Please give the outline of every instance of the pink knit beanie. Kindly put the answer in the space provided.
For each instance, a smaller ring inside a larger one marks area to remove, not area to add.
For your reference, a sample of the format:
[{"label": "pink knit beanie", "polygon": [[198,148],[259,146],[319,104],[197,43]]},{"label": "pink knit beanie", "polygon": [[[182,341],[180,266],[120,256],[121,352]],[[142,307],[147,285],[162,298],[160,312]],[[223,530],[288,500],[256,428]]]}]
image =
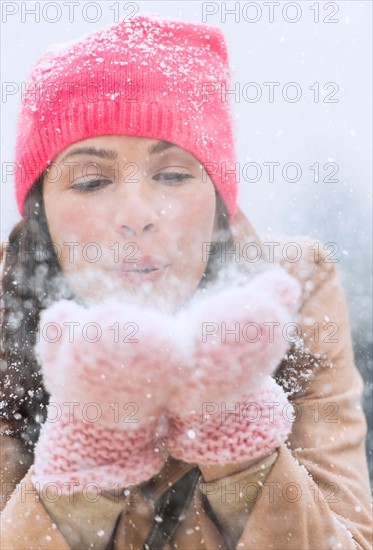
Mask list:
[{"label": "pink knit beanie", "polygon": [[234,172],[235,158],[232,124],[228,106],[221,91],[228,87],[229,67],[224,37],[218,28],[200,24],[160,19],[141,15],[91,34],[57,52],[47,52],[39,59],[31,74],[22,103],[18,126],[16,146],[16,162],[18,166],[15,180],[17,204],[22,215],[25,197],[35,181],[56,155],[74,142],[90,137],[113,134],[147,137],[171,142],[193,154],[206,168],[232,219],[236,210],[237,184]]}]

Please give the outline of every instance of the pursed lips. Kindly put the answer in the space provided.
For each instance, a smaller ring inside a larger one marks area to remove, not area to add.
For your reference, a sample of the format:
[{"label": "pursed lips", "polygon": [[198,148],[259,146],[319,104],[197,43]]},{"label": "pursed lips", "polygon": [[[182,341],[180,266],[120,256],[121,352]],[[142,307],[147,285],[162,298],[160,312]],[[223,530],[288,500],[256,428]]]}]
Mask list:
[{"label": "pursed lips", "polygon": [[142,258],[137,261],[128,262],[123,262],[119,269],[120,275],[133,281],[139,280],[150,281],[155,280],[163,275],[165,271],[169,266],[169,264],[154,258],[148,256]]}]

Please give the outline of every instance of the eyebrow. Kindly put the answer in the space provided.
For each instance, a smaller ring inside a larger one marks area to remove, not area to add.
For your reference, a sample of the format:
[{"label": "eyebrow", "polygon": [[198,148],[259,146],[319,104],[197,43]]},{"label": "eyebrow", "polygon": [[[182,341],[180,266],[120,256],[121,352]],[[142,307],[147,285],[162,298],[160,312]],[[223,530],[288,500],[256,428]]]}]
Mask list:
[{"label": "eyebrow", "polygon": [[65,161],[69,158],[73,156],[84,155],[89,155],[98,157],[103,159],[110,160],[115,160],[117,157],[117,153],[115,150],[92,147],[76,147],[67,153],[61,160],[61,162]]},{"label": "eyebrow", "polygon": [[148,148],[148,152],[150,155],[157,154],[158,154],[172,147],[176,147],[176,145],[172,143],[167,141],[162,140],[152,145]]},{"label": "eyebrow", "polygon": [[[62,163],[72,156],[85,155],[95,156],[107,160],[116,160],[118,156],[117,151],[110,149],[99,148],[93,147],[76,147],[67,153],[61,160]],[[148,150],[149,155],[158,154],[170,148],[175,146],[173,143],[162,140],[154,144],[149,147]]]}]

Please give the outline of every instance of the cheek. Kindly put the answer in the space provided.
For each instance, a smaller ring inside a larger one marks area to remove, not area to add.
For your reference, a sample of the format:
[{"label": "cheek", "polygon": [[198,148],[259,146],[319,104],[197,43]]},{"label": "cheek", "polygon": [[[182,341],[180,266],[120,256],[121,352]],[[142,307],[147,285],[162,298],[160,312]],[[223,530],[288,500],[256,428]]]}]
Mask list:
[{"label": "cheek", "polygon": [[96,241],[94,235],[98,233],[98,228],[94,227],[97,220],[93,223],[94,218],[83,208],[66,204],[62,201],[58,202],[58,208],[55,203],[47,199],[45,202],[45,208],[48,226],[52,241],[57,247],[59,253],[60,265],[63,271],[70,270],[81,264],[82,258],[81,251],[85,244]]},{"label": "cheek", "polygon": [[43,196],[47,220],[51,235],[53,234],[58,241],[75,237],[80,241],[89,242],[94,239],[102,233],[102,229],[107,225],[107,221],[111,218],[105,194],[101,194],[94,197],[82,194],[74,194],[63,188],[65,184],[63,181],[59,186],[45,185]]},{"label": "cheek", "polygon": [[208,194],[202,201],[190,200],[188,206],[181,209],[176,221],[176,227],[174,233],[174,237],[178,245],[179,250],[182,254],[181,258],[183,264],[188,264],[189,268],[195,268],[203,271],[205,266],[202,266],[203,243],[211,242],[213,238],[213,234],[215,215],[215,195]]}]

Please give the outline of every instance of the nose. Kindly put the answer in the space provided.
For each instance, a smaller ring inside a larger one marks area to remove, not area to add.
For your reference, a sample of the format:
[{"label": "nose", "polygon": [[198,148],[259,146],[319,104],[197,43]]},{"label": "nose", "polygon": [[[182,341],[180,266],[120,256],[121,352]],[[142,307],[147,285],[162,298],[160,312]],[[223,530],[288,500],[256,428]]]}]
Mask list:
[{"label": "nose", "polygon": [[116,230],[126,236],[134,236],[139,237],[145,233],[152,233],[157,231],[159,220],[156,210],[156,202],[151,188],[144,182],[138,181],[134,182],[130,181],[119,184],[114,197],[115,203],[114,207],[115,211],[114,219]]}]

